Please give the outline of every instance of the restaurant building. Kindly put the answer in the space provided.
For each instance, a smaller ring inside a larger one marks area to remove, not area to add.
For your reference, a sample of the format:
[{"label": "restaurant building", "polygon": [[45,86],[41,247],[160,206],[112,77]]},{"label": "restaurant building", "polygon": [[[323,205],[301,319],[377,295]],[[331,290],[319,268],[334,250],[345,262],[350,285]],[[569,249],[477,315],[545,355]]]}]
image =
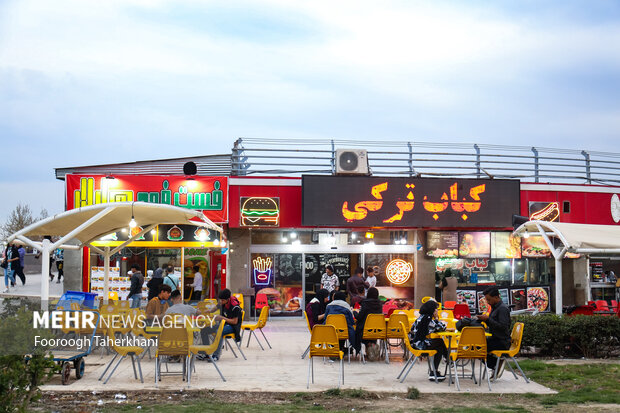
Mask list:
[{"label": "restaurant building", "polygon": [[[356,267],[377,269],[377,284],[380,294],[402,308],[418,306],[424,296],[437,296],[437,282],[449,272],[458,279],[457,297],[476,313],[486,308],[480,292],[490,285],[497,285],[505,301],[517,309],[536,308],[541,311],[554,311],[555,263],[542,237],[513,237],[513,215],[565,222],[616,225],[620,222],[619,186],[605,185],[526,182],[506,174],[510,179],[489,174],[490,166],[481,172],[481,160],[472,174],[448,171],[436,177],[420,168],[403,173],[382,172],[380,164],[360,172],[339,170],[338,151],[332,150],[324,157],[332,163],[327,171],[304,165],[302,161],[286,170],[285,160],[307,153],[314,166],[317,149],[291,149],[289,142],[270,142],[295,153],[275,156],[280,169],[252,154],[251,144],[243,148],[238,140],[231,155],[221,155],[60,169],[66,182],[67,209],[92,202],[123,200],[162,202],[201,210],[214,222],[224,226],[224,238],[213,240],[214,234],[194,234],[180,227],[183,237],[172,228],[161,228],[122,251],[114,262],[122,277],[129,262],[137,261],[150,270],[165,262],[173,263],[186,283],[191,280],[190,267],[202,263],[207,273],[204,296],[213,296],[224,286],[250,297],[264,292],[268,297],[272,316],[300,316],[304,306],[320,286],[320,279],[327,264],[333,265],[343,286]],[[563,305],[579,304],[594,298],[610,299],[614,292],[604,273],[610,270],[620,274],[616,257],[574,256],[563,260]],[[95,289],[93,272],[101,265],[100,258],[84,249],[81,259],[82,289]],[[118,245],[125,235],[121,231],[101,241],[102,245]],[[188,175],[182,167],[189,162],[199,165],[197,173]],[[383,156],[378,150],[366,154],[371,160]],[[257,143],[256,151],[268,150]],[[355,156],[367,152],[355,150]]]}]

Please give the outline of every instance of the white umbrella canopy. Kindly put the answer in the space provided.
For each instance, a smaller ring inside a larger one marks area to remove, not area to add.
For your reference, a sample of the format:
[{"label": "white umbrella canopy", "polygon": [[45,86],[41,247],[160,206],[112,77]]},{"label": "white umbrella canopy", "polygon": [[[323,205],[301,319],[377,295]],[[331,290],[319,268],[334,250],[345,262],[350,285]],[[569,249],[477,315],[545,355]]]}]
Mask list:
[{"label": "white umbrella canopy", "polygon": [[[132,217],[134,218],[138,226],[146,227],[151,225],[166,224],[187,224],[205,227],[221,232],[222,229],[209,220],[202,212],[191,210],[169,205],[140,202],[121,202],[100,204],[70,210],[41,220],[11,235],[7,240],[11,242],[15,239],[27,238],[46,235],[63,238],[69,234],[75,232],[70,239],[62,240],[66,242],[72,239],[78,240],[82,245],[123,228],[127,228]],[[77,229],[89,220],[93,221],[76,231]]]}]

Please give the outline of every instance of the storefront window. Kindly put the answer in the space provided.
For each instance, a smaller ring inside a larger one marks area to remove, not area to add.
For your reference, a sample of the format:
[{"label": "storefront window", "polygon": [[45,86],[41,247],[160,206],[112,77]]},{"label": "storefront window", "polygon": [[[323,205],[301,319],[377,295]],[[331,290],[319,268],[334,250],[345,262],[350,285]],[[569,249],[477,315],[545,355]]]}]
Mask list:
[{"label": "storefront window", "polygon": [[275,253],[265,254],[253,253],[251,256],[252,263],[250,284],[255,290],[257,294],[266,294],[270,308],[270,315],[275,316],[300,316],[302,313],[302,254]]}]

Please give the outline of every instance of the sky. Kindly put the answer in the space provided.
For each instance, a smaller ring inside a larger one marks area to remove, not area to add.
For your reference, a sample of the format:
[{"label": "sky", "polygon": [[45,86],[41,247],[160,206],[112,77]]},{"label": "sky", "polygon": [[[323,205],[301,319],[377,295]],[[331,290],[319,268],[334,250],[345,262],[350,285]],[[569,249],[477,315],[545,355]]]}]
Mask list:
[{"label": "sky", "polygon": [[55,179],[53,168],[223,153],[229,153],[237,137],[311,138],[503,144],[620,152],[620,2],[603,0],[441,1],[304,1],[282,0],[251,1],[165,0],[0,0],[0,223],[19,202],[29,204],[36,215],[43,207],[52,214],[64,210],[64,183]]}]

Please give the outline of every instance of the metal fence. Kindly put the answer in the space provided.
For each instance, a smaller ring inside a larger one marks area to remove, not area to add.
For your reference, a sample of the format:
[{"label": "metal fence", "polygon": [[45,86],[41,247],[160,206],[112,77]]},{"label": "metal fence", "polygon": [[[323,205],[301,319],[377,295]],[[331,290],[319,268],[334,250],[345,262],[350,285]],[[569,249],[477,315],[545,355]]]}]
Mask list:
[{"label": "metal fence", "polygon": [[544,182],[615,185],[620,184],[620,154],[539,147],[450,143],[375,141],[312,139],[282,139],[238,138],[232,150],[232,175],[240,176],[259,175],[283,175],[298,176],[302,174],[333,174],[336,169],[335,157],[336,149],[367,149],[371,174],[381,176],[391,175],[400,176],[498,178],[508,178],[531,182]]}]

